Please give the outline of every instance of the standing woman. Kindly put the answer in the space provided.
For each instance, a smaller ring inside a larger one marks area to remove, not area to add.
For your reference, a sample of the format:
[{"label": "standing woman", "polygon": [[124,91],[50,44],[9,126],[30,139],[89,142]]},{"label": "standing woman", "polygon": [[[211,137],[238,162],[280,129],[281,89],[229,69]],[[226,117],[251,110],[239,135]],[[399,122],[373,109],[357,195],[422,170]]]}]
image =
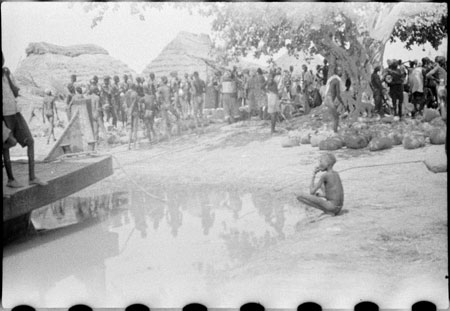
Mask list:
[{"label": "standing woman", "polygon": [[267,81],[266,86],[267,94],[268,108],[268,112],[270,116],[271,120],[271,134],[275,133],[275,127],[277,118],[280,111],[279,93],[278,88],[277,82],[274,79],[274,78],[273,74],[270,74]]}]

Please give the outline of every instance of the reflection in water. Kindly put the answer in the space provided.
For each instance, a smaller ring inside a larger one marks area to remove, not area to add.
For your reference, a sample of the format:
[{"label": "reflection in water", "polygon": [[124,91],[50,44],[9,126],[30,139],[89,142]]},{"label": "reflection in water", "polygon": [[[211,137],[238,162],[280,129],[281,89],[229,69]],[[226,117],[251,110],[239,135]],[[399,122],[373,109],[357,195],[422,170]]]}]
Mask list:
[{"label": "reflection in water", "polygon": [[208,235],[210,230],[214,223],[215,218],[215,214],[209,200],[208,195],[205,191],[199,191],[198,193],[201,209],[201,222],[203,230],[203,235]]},{"label": "reflection in water", "polygon": [[[201,277],[192,281],[200,284],[220,271],[225,271],[253,260],[258,253],[294,233],[294,225],[299,219],[299,210],[266,194],[254,194],[223,190],[166,188],[151,188],[152,193],[167,200],[162,202],[149,197],[144,193],[134,189],[88,197],[76,196],[70,197],[33,212],[32,221],[40,233],[38,238],[21,244],[14,244],[5,248],[4,259],[5,272],[4,281],[8,288],[4,291],[6,302],[13,302],[12,296],[35,291],[38,306],[52,306],[69,294],[63,291],[69,285],[90,299],[96,299],[100,302],[127,296],[126,290],[138,292],[150,287],[164,297],[180,290],[173,286],[174,279]],[[157,279],[158,283],[145,283]]]},{"label": "reflection in water", "polygon": [[183,222],[183,215],[180,209],[180,202],[181,202],[179,197],[174,189],[169,189],[166,194],[167,202],[167,210],[165,215],[167,223],[171,228],[171,233],[174,238],[178,235],[178,231],[181,226]]}]

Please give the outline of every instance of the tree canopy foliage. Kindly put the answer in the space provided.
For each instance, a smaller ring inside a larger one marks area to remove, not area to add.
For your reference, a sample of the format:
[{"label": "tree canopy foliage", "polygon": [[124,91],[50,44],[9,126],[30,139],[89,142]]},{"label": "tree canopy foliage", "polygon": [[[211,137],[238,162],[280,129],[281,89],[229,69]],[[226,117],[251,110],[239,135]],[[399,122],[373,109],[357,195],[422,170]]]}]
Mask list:
[{"label": "tree canopy foliage", "polygon": [[[169,6],[212,18],[213,42],[222,42],[221,47],[217,46],[218,54],[222,61],[235,60],[242,56],[252,55],[257,58],[263,55],[272,56],[285,48],[290,55],[298,56],[299,52],[310,54],[319,54],[329,59],[331,73],[337,63],[342,66],[346,74],[357,90],[362,80],[368,80],[374,66],[382,63],[385,46],[388,41],[402,41],[409,50],[413,44],[430,43],[436,50],[447,35],[447,21],[448,9],[446,3],[424,3],[404,2],[396,3],[362,2],[325,3],[309,2],[289,2],[277,3],[271,2],[231,3],[138,3],[129,3],[131,14],[145,20],[146,11],[153,9],[161,10]],[[84,4],[84,10],[94,14],[92,28],[99,24],[109,10],[117,10],[119,4],[97,3]],[[360,101],[361,91],[357,96]]]},{"label": "tree canopy foliage", "polygon": [[[133,2],[128,3],[131,14],[145,21],[146,12],[155,9],[161,10],[168,6],[212,17],[212,29],[220,41],[226,42],[223,50],[227,51],[227,57],[234,58],[251,54],[258,58],[262,55],[273,55],[285,47],[290,54],[296,55],[300,50],[327,56],[333,48],[350,55],[354,54],[361,50],[373,49],[378,44],[384,44],[387,40],[404,42],[407,49],[414,45],[428,42],[436,49],[447,35],[447,20],[448,10],[446,4],[426,3],[297,3],[263,3],[259,2],[249,3],[146,3]],[[109,11],[117,11],[121,3],[94,3],[83,4],[84,12],[93,14],[92,27],[97,26]]]}]

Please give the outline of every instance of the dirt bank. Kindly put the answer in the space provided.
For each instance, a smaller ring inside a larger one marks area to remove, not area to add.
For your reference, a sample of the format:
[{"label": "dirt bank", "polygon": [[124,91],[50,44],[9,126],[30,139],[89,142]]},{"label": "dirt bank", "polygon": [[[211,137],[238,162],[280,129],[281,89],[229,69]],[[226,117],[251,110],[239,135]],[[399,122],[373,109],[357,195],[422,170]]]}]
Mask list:
[{"label": "dirt bank", "polygon": [[[115,175],[85,191],[99,191],[106,188],[113,189],[132,181],[148,192],[157,184],[180,186],[214,187],[239,189],[243,191],[267,193],[275,197],[286,198],[300,209],[306,209],[309,217],[300,221],[297,226],[297,234],[257,252],[236,268],[216,272],[209,280],[218,290],[214,305],[235,305],[254,296],[267,307],[293,307],[305,299],[320,301],[323,307],[344,308],[366,299],[378,302],[382,308],[404,308],[421,299],[434,301],[439,307],[445,307],[447,302],[447,283],[445,277],[447,273],[447,173],[433,174],[421,162],[352,169],[341,173],[345,191],[345,202],[342,214],[336,217],[324,216],[320,212],[297,203],[294,196],[295,191],[307,190],[313,169],[322,151],[307,145],[283,149],[280,144],[286,136],[286,132],[271,136],[267,125],[258,120],[230,125],[210,125],[203,134],[191,133],[157,145],[150,145],[143,140],[137,150],[128,151],[125,145],[103,151],[114,155]],[[340,171],[351,167],[423,160],[427,150],[438,150],[444,154],[444,146],[428,146],[409,151],[400,146],[377,152],[341,149],[335,152],[337,159],[335,170]],[[267,292],[253,292],[255,282],[262,284],[267,283]]]}]

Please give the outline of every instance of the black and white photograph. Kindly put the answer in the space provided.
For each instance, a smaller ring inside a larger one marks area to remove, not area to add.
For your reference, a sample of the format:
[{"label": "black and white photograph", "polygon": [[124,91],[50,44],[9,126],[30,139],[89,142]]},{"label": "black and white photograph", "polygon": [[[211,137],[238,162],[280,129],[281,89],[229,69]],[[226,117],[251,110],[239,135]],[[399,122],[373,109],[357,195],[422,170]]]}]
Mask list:
[{"label": "black and white photograph", "polygon": [[441,310],[449,308],[447,161],[447,102],[448,4],[444,2],[50,2],[5,1],[1,3],[3,182],[3,243],[1,306],[5,311],[24,304],[38,310],[65,310],[76,305],[122,310],[136,303],[155,310],[166,308],[178,310],[194,302],[209,309],[238,310],[247,303],[258,303],[263,309],[300,310],[309,302],[325,310],[353,310],[360,303],[376,304],[380,310],[410,310],[421,301]]}]

